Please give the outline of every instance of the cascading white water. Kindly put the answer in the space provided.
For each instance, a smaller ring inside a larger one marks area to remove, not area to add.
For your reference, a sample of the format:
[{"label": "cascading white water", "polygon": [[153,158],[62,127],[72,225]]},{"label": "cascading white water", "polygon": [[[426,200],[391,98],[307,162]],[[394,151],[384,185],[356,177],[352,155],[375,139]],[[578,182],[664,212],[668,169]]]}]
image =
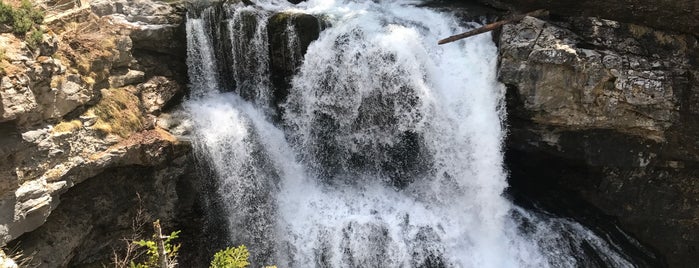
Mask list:
[{"label": "cascading white water", "polygon": [[[187,21],[189,53],[190,75],[193,97],[185,104],[195,125],[194,141],[197,153],[210,165],[219,180],[219,192],[225,203],[233,242],[247,244],[257,264],[277,264],[284,267],[573,267],[580,265],[578,243],[591,244],[606,257],[605,261],[617,267],[632,266],[612,246],[583,227],[564,220],[546,219],[513,206],[502,194],[507,184],[503,165],[503,87],[496,80],[497,50],[488,35],[478,36],[446,46],[436,46],[436,39],[465,30],[451,15],[396,2],[338,2],[326,0],[313,0],[293,8],[293,12],[320,14],[331,24],[308,49],[290,90],[281,127],[269,122],[268,106],[272,95],[266,70],[269,58],[254,55],[257,64],[247,60],[236,60],[233,67],[239,69],[234,74],[216,73],[210,37],[203,25],[204,17]],[[266,17],[272,13],[264,10],[250,11],[253,7],[229,6],[228,25],[236,59],[242,59],[244,54],[266,53]],[[232,74],[237,85],[257,92],[255,105],[232,93],[218,93],[216,78]],[[248,31],[236,26],[244,25],[240,10],[254,13],[258,23]],[[258,3],[264,9],[278,11],[292,8],[278,4]],[[535,227],[528,232],[520,231],[523,220]],[[240,34],[247,34],[250,42],[241,42]]]},{"label": "cascading white water", "polygon": [[[335,157],[329,168],[340,168],[339,174],[362,182],[357,185],[336,185],[309,195],[310,191],[301,186],[298,193],[284,191],[295,187],[282,187],[280,213],[290,226],[290,231],[302,239],[294,244],[305,247],[303,256],[312,256],[314,245],[325,243],[332,247],[331,266],[338,266],[347,261],[343,255],[343,243],[378,243],[378,245],[351,245],[352,257],[361,266],[379,262],[379,266],[402,265],[408,260],[417,265],[425,260],[411,260],[414,249],[420,242],[420,231],[429,232],[441,245],[431,253],[445,256],[448,263],[459,263],[474,267],[504,267],[518,262],[515,254],[501,254],[510,250],[503,226],[510,205],[500,196],[506,185],[502,167],[501,141],[503,136],[497,107],[503,93],[495,78],[496,49],[484,35],[455,46],[436,47],[435,39],[462,30],[453,18],[427,10],[397,5],[380,5],[368,2],[321,12],[343,20],[324,32],[319,40],[310,46],[299,74],[295,77],[285,121],[290,123],[295,147],[307,166],[323,169],[324,158]],[[343,174],[354,153],[370,157],[368,167],[381,166],[385,161],[383,153],[400,142],[404,133],[412,133],[423,138],[430,161],[416,161],[418,165],[430,165],[427,172],[402,191],[396,191],[381,182],[388,180],[379,172]],[[307,207],[300,218],[296,207]],[[312,179],[296,183],[304,185],[314,183]],[[333,150],[333,156],[326,155],[329,150]],[[386,234],[376,232],[385,228]],[[302,200],[310,196],[318,199]],[[285,216],[285,211],[296,211]]]},{"label": "cascading white water", "polygon": [[239,92],[259,104],[262,109],[267,108],[271,100],[269,73],[269,59],[267,29],[267,19],[269,16],[269,12],[250,6],[244,6],[241,4],[235,4],[226,10],[229,19],[227,25],[231,46],[232,63],[234,67],[232,75],[236,82],[236,87]]},{"label": "cascading white water", "polygon": [[211,14],[205,12],[202,19],[187,19],[186,30],[188,34],[187,43],[187,48],[198,48],[188,50],[187,64],[188,68],[188,74],[190,81],[190,85],[191,95],[195,97],[200,97],[205,94],[215,92],[211,89],[216,89],[219,87],[218,82],[218,74],[216,71],[216,63],[211,38],[205,29],[204,19]]}]

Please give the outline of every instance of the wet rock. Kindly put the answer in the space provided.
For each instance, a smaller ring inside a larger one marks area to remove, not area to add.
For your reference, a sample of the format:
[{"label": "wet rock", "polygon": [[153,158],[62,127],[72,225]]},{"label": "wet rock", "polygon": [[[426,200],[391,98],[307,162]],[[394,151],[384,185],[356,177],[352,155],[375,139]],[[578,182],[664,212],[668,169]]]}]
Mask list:
[{"label": "wet rock", "polygon": [[[602,40],[617,46],[604,48],[605,44],[599,43],[600,48],[590,48],[583,38],[569,30],[534,18],[528,17],[518,24],[504,26],[501,38],[501,57],[500,80],[518,90],[526,109],[533,113],[533,121],[579,129],[612,128],[624,132],[657,140],[663,140],[665,132],[679,117],[679,106],[676,100],[682,91],[674,80],[683,77],[688,68],[681,54],[662,58],[649,55],[645,56],[634,53],[634,48],[644,48],[632,42],[620,45],[627,38],[618,34]],[[588,18],[589,24],[600,24],[594,33],[620,27],[617,23]]]},{"label": "wet rock", "polygon": [[190,134],[192,130],[193,126],[191,120],[188,119],[186,115],[181,112],[177,112],[172,114],[163,113],[157,118],[156,125],[161,128],[166,130],[176,136],[180,137],[184,137]]},{"label": "wet rock", "polygon": [[269,18],[268,27],[270,67],[270,77],[274,91],[274,96],[273,105],[277,108],[279,113],[283,113],[278,106],[286,100],[290,88],[291,79],[303,61],[304,56],[310,43],[318,38],[320,33],[325,26],[323,20],[315,16],[302,13],[278,13]]}]

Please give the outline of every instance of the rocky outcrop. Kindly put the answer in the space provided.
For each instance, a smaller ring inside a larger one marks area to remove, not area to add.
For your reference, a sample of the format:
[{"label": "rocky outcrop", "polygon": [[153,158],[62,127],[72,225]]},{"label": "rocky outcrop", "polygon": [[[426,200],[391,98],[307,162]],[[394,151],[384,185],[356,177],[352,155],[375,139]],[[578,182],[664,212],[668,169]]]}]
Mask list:
[{"label": "rocky outcrop", "polygon": [[[593,18],[576,19],[566,24],[567,29],[530,17],[515,25],[504,27],[501,39],[501,59],[500,80],[517,88],[526,109],[532,112],[533,120],[570,129],[612,129],[660,141],[665,138],[665,131],[679,120],[681,95],[689,89],[689,57],[696,45],[696,38],[670,35],[644,27]],[[579,34],[571,32],[577,29]]]},{"label": "rocky outcrop", "polygon": [[[157,182],[165,184],[176,182],[176,178],[149,172],[153,170],[168,170],[167,163],[186,154],[190,146],[157,124],[158,116],[167,117],[163,112],[176,99],[184,94],[184,56],[180,53],[184,42],[176,40],[185,36],[178,35],[183,19],[182,13],[168,4],[148,1],[92,1],[92,12],[86,6],[47,19],[47,32],[39,46],[31,48],[12,34],[0,34],[3,56],[0,60],[0,189],[0,246],[43,225],[56,209],[71,210],[58,205],[65,195],[91,195],[90,191],[79,193],[74,187],[122,167],[136,167],[147,175],[131,174],[130,180],[144,179],[143,184]],[[42,251],[35,259],[51,267],[63,265],[73,257],[74,252],[67,255],[43,248],[48,244],[65,242],[72,246],[81,244],[64,236],[65,240],[50,239],[45,241],[25,244],[25,252]],[[61,217],[73,217],[80,213],[74,210],[75,214],[58,214],[54,222],[61,222]],[[114,214],[102,213],[105,218],[124,217],[116,208]],[[163,53],[174,55],[164,60],[157,60]],[[164,193],[151,191],[143,194],[160,196]],[[170,208],[166,214],[171,218],[174,212]],[[118,201],[103,197],[106,203]],[[41,236],[39,231],[29,238]],[[71,227],[89,228],[78,224]],[[85,236],[75,236],[77,242]],[[110,190],[102,189],[106,195]]]},{"label": "rocky outcrop", "polygon": [[557,16],[566,16],[597,17],[629,23],[644,25],[663,30],[687,33],[699,36],[699,20],[695,19],[699,16],[699,2],[692,0],[659,1],[647,0],[634,0],[616,1],[594,0],[581,1],[569,0],[478,0],[482,2],[500,8],[526,12],[538,9],[547,9]]},{"label": "rocky outcrop", "polygon": [[[696,112],[698,85],[696,79],[698,43],[692,35],[676,35],[641,26],[594,18],[570,18],[546,21],[529,17],[518,23],[504,26],[499,37],[500,53],[499,79],[508,86],[508,97],[510,132],[507,149],[519,157],[510,159],[511,165],[524,169],[521,173],[529,175],[511,183],[526,188],[555,188],[574,192],[609,215],[617,217],[623,227],[644,242],[657,249],[673,267],[683,267],[692,262],[693,251],[699,244],[696,231],[699,226],[699,205],[696,169],[699,165],[699,144],[696,139],[698,117]],[[555,161],[560,166],[547,171]]]}]

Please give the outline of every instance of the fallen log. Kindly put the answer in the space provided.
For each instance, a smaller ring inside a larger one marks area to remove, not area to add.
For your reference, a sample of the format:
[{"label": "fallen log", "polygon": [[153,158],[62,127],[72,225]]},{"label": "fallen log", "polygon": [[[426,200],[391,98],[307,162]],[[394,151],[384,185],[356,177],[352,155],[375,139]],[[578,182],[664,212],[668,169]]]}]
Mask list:
[{"label": "fallen log", "polygon": [[523,19],[528,16],[537,17],[544,16],[548,16],[548,10],[536,10],[528,13],[516,15],[508,19],[503,20],[494,22],[475,29],[470,31],[455,35],[449,37],[438,41],[439,45],[445,44],[476,35],[494,30],[506,24],[517,22]]}]

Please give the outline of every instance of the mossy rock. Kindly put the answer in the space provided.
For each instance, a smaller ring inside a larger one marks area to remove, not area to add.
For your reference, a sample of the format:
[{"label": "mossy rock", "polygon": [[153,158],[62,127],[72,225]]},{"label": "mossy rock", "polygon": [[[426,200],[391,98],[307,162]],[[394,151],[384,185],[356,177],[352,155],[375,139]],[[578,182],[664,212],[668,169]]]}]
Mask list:
[{"label": "mossy rock", "polygon": [[143,130],[145,125],[139,98],[125,88],[115,88],[102,90],[102,99],[94,106],[87,111],[97,117],[97,122],[91,127],[106,134],[115,134],[123,138],[127,138],[132,134]]}]

